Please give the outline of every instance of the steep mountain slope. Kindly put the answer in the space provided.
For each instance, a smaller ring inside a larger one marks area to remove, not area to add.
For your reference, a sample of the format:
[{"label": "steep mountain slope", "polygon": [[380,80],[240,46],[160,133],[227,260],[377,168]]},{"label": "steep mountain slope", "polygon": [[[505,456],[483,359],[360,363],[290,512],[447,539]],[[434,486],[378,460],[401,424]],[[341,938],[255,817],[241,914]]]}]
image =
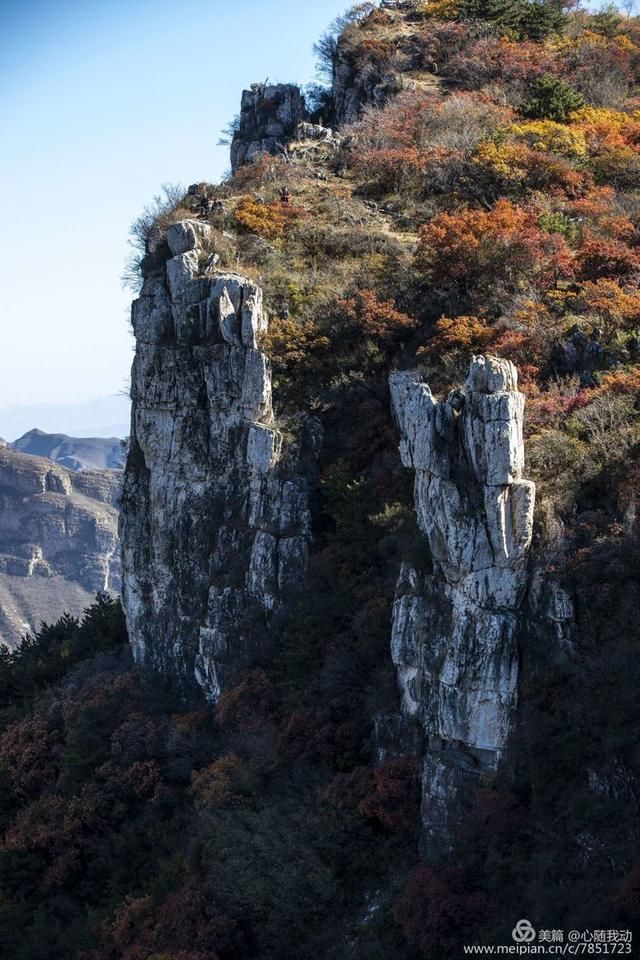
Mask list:
[{"label": "steep mountain slope", "polygon": [[[234,145],[234,175],[221,185],[201,183],[140,224],[142,293],[134,306],[133,433],[125,487],[125,606],[136,668],[120,652],[124,633],[113,608],[93,610],[84,626],[62,620],[2,662],[3,722],[0,750],[7,828],[0,848],[1,934],[19,960],[42,954],[87,960],[292,960],[296,958],[458,960],[467,945],[509,945],[518,920],[527,917],[544,942],[552,932],[630,931],[640,923],[639,752],[640,541],[636,521],[639,468],[640,178],[637,97],[640,74],[640,22],[608,11],[593,15],[554,0],[432,0],[358,5],[319,44],[333,87],[302,96],[291,86],[247,90]],[[298,428],[312,418],[322,426],[323,443],[300,444]],[[93,636],[101,656],[87,662]]]},{"label": "steep mountain slope", "polygon": [[113,471],[75,473],[48,459],[21,453],[6,447],[0,449],[0,639],[12,647],[24,634],[37,628],[41,620],[54,621],[64,612],[80,615],[97,591],[118,591],[120,584],[120,564],[117,534],[117,506],[120,496],[121,472]]}]

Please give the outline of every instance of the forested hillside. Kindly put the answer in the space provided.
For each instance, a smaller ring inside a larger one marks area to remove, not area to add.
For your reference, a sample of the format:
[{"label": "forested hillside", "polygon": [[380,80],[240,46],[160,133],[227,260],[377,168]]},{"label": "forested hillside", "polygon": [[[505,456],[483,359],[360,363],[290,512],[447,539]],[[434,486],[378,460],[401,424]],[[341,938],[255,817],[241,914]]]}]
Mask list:
[{"label": "forested hillside", "polygon": [[[262,287],[270,324],[260,343],[273,362],[275,415],[285,435],[302,414],[314,413],[324,430],[323,452],[310,476],[313,537],[309,573],[273,654],[257,661],[214,706],[131,664],[120,606],[100,597],[81,623],[69,618],[44,628],[0,661],[0,817],[0,942],[15,960],[295,960],[303,958],[455,960],[465,944],[510,942],[515,921],[525,916],[539,929],[633,928],[640,925],[639,803],[640,557],[636,502],[640,467],[640,20],[610,8],[594,14],[558,0],[435,0],[355,7],[320,40],[318,54],[332,85],[307,90],[308,122],[286,147],[242,165],[220,185],[203,183],[159,201],[135,225],[144,277],[160,276],[168,259],[167,228],[188,218],[205,220],[215,269],[239,272]],[[413,752],[386,749],[385,719],[399,710],[390,646],[392,609],[401,561],[428,572],[433,561],[416,524],[409,471],[402,467],[389,399],[388,373],[418,365],[438,396],[459,389],[474,354],[491,354],[516,363],[526,401],[526,471],[538,487],[529,594],[550,577],[573,611],[570,636],[529,623],[520,640],[519,708],[500,771],[481,775],[449,850],[421,843],[419,764]]]}]

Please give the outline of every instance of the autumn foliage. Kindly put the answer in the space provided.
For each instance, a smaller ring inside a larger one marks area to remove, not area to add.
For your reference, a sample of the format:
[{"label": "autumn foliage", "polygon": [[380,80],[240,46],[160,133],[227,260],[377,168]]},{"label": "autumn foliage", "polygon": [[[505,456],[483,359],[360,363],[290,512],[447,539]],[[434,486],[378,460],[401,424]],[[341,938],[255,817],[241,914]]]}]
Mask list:
[{"label": "autumn foliage", "polygon": [[486,921],[491,912],[490,902],[484,893],[475,889],[472,881],[454,867],[437,868],[421,865],[411,876],[404,892],[397,904],[395,914],[409,942],[418,952],[421,957],[436,959],[440,957],[450,955],[476,925]]},{"label": "autumn foliage", "polygon": [[[327,38],[330,70],[336,53],[358,117],[329,141],[288,143],[284,156],[262,156],[212,189],[217,201],[208,216],[223,268],[252,276],[263,288],[269,323],[259,346],[272,362],[277,428],[299,437],[299,482],[311,490],[313,538],[307,588],[271,614],[277,640],[269,656],[238,673],[215,705],[132,664],[120,604],[102,596],[80,620],[67,616],[0,654],[0,940],[11,960],[283,960],[340,955],[436,960],[462,955],[463,944],[508,942],[518,915],[568,929],[620,928],[638,919],[639,879],[633,827],[640,768],[634,731],[639,725],[637,489],[640,481],[640,20],[544,0],[430,0],[420,5],[359,3]],[[521,704],[504,764],[497,773],[477,763],[482,790],[464,792],[465,818],[451,853],[426,841],[419,851],[421,760],[396,754],[384,744],[385,721],[398,722],[399,698],[389,642],[399,569],[408,562],[418,578],[438,575],[416,522],[411,472],[403,468],[389,400],[389,372],[419,366],[438,397],[460,387],[475,353],[491,353],[516,362],[525,399],[526,475],[537,482],[534,579],[522,606],[530,633],[522,645]],[[565,594],[575,600],[570,643],[558,644],[554,618]],[[316,91],[315,118],[333,126],[331,96]],[[164,283],[163,245],[155,265]],[[234,589],[236,570],[227,570],[224,582]]]},{"label": "autumn foliage", "polygon": [[363,290],[354,297],[346,300],[338,301],[337,308],[344,312],[345,321],[356,330],[364,338],[370,338],[375,341],[383,343],[405,336],[417,326],[417,320],[396,309],[395,304],[391,300],[383,301],[379,300],[373,291]]},{"label": "autumn foliage", "polygon": [[418,266],[430,281],[464,303],[469,302],[498,307],[510,297],[535,290],[548,291],[555,287],[560,279],[571,276],[573,269],[571,253],[564,237],[540,229],[535,214],[506,200],[501,200],[490,211],[466,210],[456,214],[440,214],[420,230],[416,260]]},{"label": "autumn foliage", "polygon": [[219,699],[216,710],[217,722],[223,726],[247,732],[261,729],[270,719],[277,703],[275,691],[271,680],[263,670],[257,669],[247,674],[240,683],[226,691]]},{"label": "autumn foliage", "polygon": [[407,757],[391,761],[376,769],[373,776],[373,788],[361,801],[358,808],[360,813],[386,830],[395,830],[403,827],[411,829],[415,821],[419,805],[419,796],[418,765],[415,758]]},{"label": "autumn foliage", "polygon": [[235,210],[234,215],[237,222],[242,228],[265,239],[274,240],[283,238],[297,220],[305,215],[304,209],[277,201],[269,202],[260,202],[248,197],[241,200]]}]

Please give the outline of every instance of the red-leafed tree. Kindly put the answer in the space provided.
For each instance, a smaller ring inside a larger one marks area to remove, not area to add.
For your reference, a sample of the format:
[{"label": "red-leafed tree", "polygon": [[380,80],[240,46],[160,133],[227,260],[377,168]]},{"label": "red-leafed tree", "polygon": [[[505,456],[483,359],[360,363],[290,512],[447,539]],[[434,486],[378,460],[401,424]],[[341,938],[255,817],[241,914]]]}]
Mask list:
[{"label": "red-leafed tree", "polygon": [[536,215],[506,200],[501,200],[490,210],[466,210],[459,213],[438,215],[420,231],[415,263],[433,285],[441,288],[450,297],[462,303],[466,300],[485,308],[501,309],[515,294],[543,292],[553,289],[560,278],[572,276],[574,256],[561,234],[547,232],[539,227]]},{"label": "red-leafed tree", "polygon": [[373,790],[358,804],[360,813],[386,831],[392,831],[404,828],[414,829],[418,820],[419,806],[419,767],[416,759],[412,757],[402,757],[391,761],[376,769],[373,776]]},{"label": "red-leafed tree", "polygon": [[395,915],[409,943],[423,957],[437,959],[447,956],[454,956],[463,943],[468,942],[471,931],[491,917],[491,905],[486,895],[475,889],[462,872],[453,867],[438,869],[425,865],[417,868],[411,876],[405,889],[396,904]]}]

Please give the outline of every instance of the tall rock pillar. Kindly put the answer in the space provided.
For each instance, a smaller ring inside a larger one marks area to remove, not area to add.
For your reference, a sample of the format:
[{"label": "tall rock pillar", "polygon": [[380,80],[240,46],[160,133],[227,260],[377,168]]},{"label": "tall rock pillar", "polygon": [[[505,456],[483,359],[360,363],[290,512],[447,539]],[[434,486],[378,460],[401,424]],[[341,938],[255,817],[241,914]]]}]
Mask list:
[{"label": "tall rock pillar", "polygon": [[312,421],[301,427],[299,438],[286,442],[273,421],[270,362],[258,345],[267,324],[260,288],[241,276],[208,271],[208,227],[196,221],[184,221],[170,227],[166,238],[171,255],[162,269],[147,278],[131,313],[137,346],[132,371],[132,423],[130,451],[126,468],[121,521],[124,605],[135,659],[180,680],[185,689],[198,685],[213,702],[241,669],[266,654],[284,609],[283,598],[304,580],[310,536],[307,481],[298,468],[307,446],[312,449],[319,439]]},{"label": "tall rock pillar", "polygon": [[415,471],[415,503],[419,526],[427,539],[434,570],[429,576],[405,565],[399,580],[393,618],[392,654],[400,685],[403,713],[421,724],[426,744],[423,768],[423,816],[426,838],[442,842],[459,812],[458,801],[480,772],[497,769],[515,713],[518,687],[518,614],[527,586],[527,556],[532,540],[535,484],[522,478],[524,463],[523,423],[524,397],[517,389],[517,371],[511,363],[491,357],[474,357],[463,392],[455,391],[443,402],[436,401],[416,371],[393,373],[390,379],[393,410],[401,435],[400,451],[404,465]]}]

